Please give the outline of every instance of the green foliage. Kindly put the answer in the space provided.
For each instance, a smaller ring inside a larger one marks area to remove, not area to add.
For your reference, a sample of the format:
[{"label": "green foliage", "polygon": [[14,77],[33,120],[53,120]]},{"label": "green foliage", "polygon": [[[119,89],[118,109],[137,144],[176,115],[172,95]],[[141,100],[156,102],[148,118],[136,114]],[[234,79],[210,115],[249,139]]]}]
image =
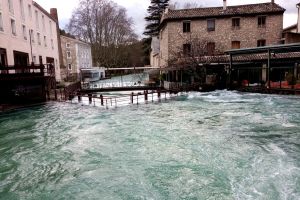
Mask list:
[{"label": "green foliage", "polygon": [[145,28],[144,35],[151,37],[156,36],[158,36],[159,32],[159,29],[160,21],[164,11],[169,4],[169,0],[151,0],[151,5],[147,8],[148,15],[145,19],[147,23],[146,27]]}]

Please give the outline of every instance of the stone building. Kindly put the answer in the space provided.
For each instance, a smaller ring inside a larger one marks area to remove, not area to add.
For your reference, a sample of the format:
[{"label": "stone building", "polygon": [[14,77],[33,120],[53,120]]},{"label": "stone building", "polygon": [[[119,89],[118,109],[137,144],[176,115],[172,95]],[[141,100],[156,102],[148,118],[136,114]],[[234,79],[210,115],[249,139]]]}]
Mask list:
[{"label": "stone building", "polygon": [[66,34],[62,31],[60,36],[61,40],[62,53],[63,57],[63,66],[61,70],[62,72],[62,76],[65,80],[65,78],[75,77],[79,77],[80,71],[81,69],[92,68],[92,60],[91,45],[80,40],[69,34]]},{"label": "stone building", "polygon": [[161,22],[159,40],[160,38],[160,67],[168,67],[168,61],[178,57],[178,53],[189,55],[195,46],[194,40],[200,41],[203,45],[201,55],[208,56],[222,55],[226,50],[261,46],[277,44],[281,42],[283,26],[283,14],[286,10],[272,1],[268,3],[252,4],[248,5],[228,6],[226,0],[223,0],[224,6],[220,7],[199,8],[191,9],[173,10],[167,9],[163,15]]},{"label": "stone building", "polygon": [[[0,67],[13,66],[27,66],[33,63],[36,64],[45,64],[50,63],[55,66],[55,74],[57,82],[61,80],[59,63],[60,65],[58,38],[57,28],[58,21],[38,4],[31,0],[7,0],[3,1],[0,1]],[[55,9],[51,10],[55,12]]]},{"label": "stone building", "polygon": [[297,23],[284,29],[283,32],[283,43],[288,44],[292,43],[296,43],[300,42],[300,4],[299,2],[296,6],[296,7],[298,10],[298,19]]}]

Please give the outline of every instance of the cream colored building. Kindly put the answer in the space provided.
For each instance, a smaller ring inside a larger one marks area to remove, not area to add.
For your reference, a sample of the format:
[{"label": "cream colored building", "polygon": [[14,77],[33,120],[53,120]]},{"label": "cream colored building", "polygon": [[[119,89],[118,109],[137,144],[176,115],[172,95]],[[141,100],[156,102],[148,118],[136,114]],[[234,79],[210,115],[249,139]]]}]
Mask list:
[{"label": "cream colored building", "polygon": [[81,69],[90,68],[92,68],[92,60],[91,45],[75,38],[75,37],[68,34],[61,34],[60,39],[61,37],[61,45],[62,49],[63,61],[64,69],[60,69],[62,70],[62,77],[65,78],[70,75],[79,74]]},{"label": "cream colored building", "polygon": [[35,64],[44,64],[51,63],[55,65],[56,80],[61,81],[59,62],[60,63],[59,57],[57,25],[57,21],[45,10],[38,4],[31,0],[0,0],[0,65],[4,66],[20,66],[29,65],[33,62]]}]

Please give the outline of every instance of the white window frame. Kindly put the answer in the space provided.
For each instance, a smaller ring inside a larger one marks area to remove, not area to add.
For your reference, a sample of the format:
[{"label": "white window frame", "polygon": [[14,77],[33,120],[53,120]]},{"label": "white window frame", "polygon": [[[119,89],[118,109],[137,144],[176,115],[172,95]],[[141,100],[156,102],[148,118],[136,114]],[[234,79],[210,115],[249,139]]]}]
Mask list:
[{"label": "white window frame", "polygon": [[24,1],[23,0],[19,0],[20,7],[21,17],[22,21],[25,22],[25,14],[24,5]]},{"label": "white window frame", "polygon": [[71,51],[69,51],[65,52],[67,53],[67,58],[70,59],[71,59]]},{"label": "white window frame", "polygon": [[42,21],[43,31],[45,31],[45,17],[46,16],[42,15]]},{"label": "white window frame", "polygon": [[31,42],[34,43],[35,43],[34,31],[31,29],[30,32]]},{"label": "white window frame", "polygon": [[11,24],[10,22],[11,26],[11,32],[13,36],[17,36],[16,23],[15,19],[11,18],[10,19]]},{"label": "white window frame", "polygon": [[72,64],[68,63],[68,70],[71,71],[72,69]]},{"label": "white window frame", "polygon": [[14,11],[13,0],[7,0],[8,4],[8,6],[10,14],[14,14]]},{"label": "white window frame", "polygon": [[39,29],[39,14],[37,10],[35,10],[35,16],[36,28]]},{"label": "white window frame", "polygon": [[51,40],[51,46],[53,50],[54,48],[54,42],[52,38]]},{"label": "white window frame", "polygon": [[31,4],[28,4],[28,15],[31,20],[32,18],[32,8]]},{"label": "white window frame", "polygon": [[50,35],[51,37],[53,33],[52,32],[52,23],[53,22],[49,21],[49,27],[50,31]]},{"label": "white window frame", "polygon": [[4,32],[4,27],[3,20],[2,13],[0,10],[0,32]]},{"label": "white window frame", "polygon": [[27,32],[26,25],[22,24],[22,31],[24,40],[27,40]]},{"label": "white window frame", "polygon": [[41,35],[38,31],[37,33],[37,39],[38,45],[41,45]]},{"label": "white window frame", "polygon": [[44,36],[44,46],[47,47],[47,38],[48,37]]}]

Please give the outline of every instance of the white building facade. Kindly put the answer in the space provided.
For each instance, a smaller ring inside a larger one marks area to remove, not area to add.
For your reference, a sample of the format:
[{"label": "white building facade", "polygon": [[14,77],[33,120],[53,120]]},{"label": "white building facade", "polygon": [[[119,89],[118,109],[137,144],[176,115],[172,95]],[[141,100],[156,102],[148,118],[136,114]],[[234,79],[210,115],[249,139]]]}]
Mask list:
[{"label": "white building facade", "polygon": [[66,72],[61,72],[64,74],[63,77],[67,76],[70,74],[79,74],[81,69],[92,68],[92,60],[91,45],[82,41],[79,40],[74,37],[65,35],[61,35],[61,43],[63,59],[63,65],[65,66]]},{"label": "white building facade", "polygon": [[52,63],[55,66],[56,80],[61,81],[59,62],[60,64],[59,55],[57,26],[57,22],[51,15],[35,2],[31,0],[0,0],[0,67],[11,66],[26,66],[34,63],[35,65]]}]

